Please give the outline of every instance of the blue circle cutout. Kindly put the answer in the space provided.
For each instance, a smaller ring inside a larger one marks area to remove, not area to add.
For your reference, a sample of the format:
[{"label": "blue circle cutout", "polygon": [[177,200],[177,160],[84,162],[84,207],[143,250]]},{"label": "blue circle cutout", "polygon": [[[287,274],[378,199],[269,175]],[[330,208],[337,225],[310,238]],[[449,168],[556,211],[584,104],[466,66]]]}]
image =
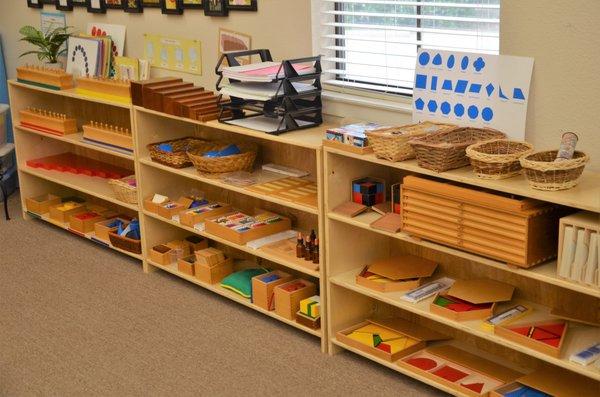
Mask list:
[{"label": "blue circle cutout", "polygon": [[455,57],[454,55],[450,55],[447,61],[447,65],[448,69],[452,69],[454,67],[455,63]]},{"label": "blue circle cutout", "polygon": [[493,111],[490,107],[486,107],[482,110],[481,114],[484,121],[488,121],[489,122],[493,117]]},{"label": "blue circle cutout", "polygon": [[466,70],[469,64],[469,60],[468,56],[463,56],[462,60],[461,61],[461,68],[462,70]]},{"label": "blue circle cutout", "polygon": [[475,119],[478,117],[479,113],[478,107],[474,105],[470,105],[468,109],[468,114],[469,118],[474,119]]},{"label": "blue circle cutout", "polygon": [[424,66],[428,64],[430,60],[430,54],[427,52],[422,52],[419,56],[419,61],[420,65]]},{"label": "blue circle cutout", "polygon": [[464,115],[465,110],[463,105],[459,103],[454,106],[454,114],[458,117],[460,117]]},{"label": "blue circle cutout", "polygon": [[449,114],[451,110],[451,105],[447,102],[446,101],[442,103],[440,109],[441,107],[441,112],[445,115]]}]

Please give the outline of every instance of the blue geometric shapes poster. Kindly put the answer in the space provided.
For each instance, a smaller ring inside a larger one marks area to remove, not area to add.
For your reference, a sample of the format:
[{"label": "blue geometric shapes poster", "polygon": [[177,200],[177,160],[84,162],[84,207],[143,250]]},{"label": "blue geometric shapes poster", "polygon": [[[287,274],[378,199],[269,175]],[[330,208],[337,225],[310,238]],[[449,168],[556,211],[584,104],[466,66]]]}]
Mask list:
[{"label": "blue geometric shapes poster", "polygon": [[426,120],[453,123],[465,126],[489,127],[499,129],[514,139],[524,139],[530,85],[534,62],[533,58],[426,49],[420,48],[418,52],[415,71],[415,86],[418,90],[418,95],[413,97],[413,121],[417,122]]}]

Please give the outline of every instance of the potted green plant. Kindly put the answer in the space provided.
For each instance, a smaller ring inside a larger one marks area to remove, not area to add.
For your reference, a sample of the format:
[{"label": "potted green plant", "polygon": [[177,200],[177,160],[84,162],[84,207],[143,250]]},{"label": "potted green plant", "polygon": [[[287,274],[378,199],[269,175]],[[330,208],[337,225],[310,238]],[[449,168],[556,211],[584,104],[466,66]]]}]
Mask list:
[{"label": "potted green plant", "polygon": [[65,54],[67,50],[64,44],[68,39],[71,34],[69,31],[70,27],[59,27],[51,29],[44,33],[32,26],[23,26],[19,31],[19,33],[24,36],[20,39],[37,47],[37,49],[25,52],[19,56],[22,57],[30,54],[34,54],[37,56],[38,60],[47,64],[58,64],[58,59],[61,55]]}]

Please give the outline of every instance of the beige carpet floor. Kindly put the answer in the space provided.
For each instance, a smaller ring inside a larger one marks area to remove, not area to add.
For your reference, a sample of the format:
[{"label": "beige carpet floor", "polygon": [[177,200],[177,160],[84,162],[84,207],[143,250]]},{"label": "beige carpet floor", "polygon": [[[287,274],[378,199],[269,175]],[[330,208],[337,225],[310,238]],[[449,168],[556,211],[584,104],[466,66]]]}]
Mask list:
[{"label": "beige carpet floor", "polygon": [[147,395],[266,396],[274,395],[349,396],[419,396],[442,395],[433,389],[348,352],[332,356],[321,354],[318,339],[163,272],[144,274],[139,262],[74,236],[43,222],[22,220],[17,194],[10,199],[12,220],[8,222],[0,217],[0,396],[51,396],[95,395],[110,396]]}]

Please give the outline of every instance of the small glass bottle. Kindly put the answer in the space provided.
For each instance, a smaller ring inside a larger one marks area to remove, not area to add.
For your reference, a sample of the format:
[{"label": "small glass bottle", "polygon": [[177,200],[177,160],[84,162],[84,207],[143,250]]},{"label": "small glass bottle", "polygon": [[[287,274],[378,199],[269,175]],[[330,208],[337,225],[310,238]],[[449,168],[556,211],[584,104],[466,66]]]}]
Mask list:
[{"label": "small glass bottle", "polygon": [[304,252],[305,248],[304,245],[304,241],[301,233],[299,231],[297,239],[296,252],[296,257],[299,258],[303,258],[304,256]]},{"label": "small glass bottle", "polygon": [[319,240],[317,239],[315,239],[312,252],[312,260],[313,264],[319,264]]}]

